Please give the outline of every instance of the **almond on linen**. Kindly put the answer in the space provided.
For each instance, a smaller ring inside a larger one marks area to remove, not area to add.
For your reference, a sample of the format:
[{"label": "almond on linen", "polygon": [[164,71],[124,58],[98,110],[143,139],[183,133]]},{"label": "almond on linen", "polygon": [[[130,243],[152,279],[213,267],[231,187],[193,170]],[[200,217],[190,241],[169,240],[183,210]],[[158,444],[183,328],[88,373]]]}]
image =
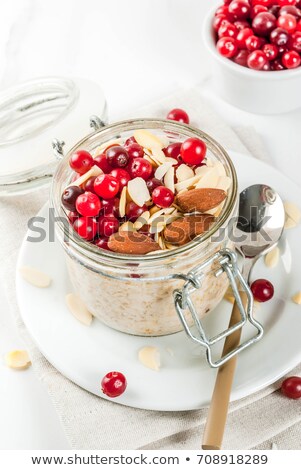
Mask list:
[{"label": "almond on linen", "polygon": [[141,364],[150,369],[157,371],[159,371],[161,365],[160,354],[158,348],[151,346],[146,346],[142,348],[141,348],[138,353],[138,358]]},{"label": "almond on linen", "polygon": [[84,303],[80,298],[80,297],[73,293],[71,293],[66,295],[66,303],[68,307],[69,310],[76,319],[83,324],[87,326],[90,326],[93,318],[92,314],[89,311]]},{"label": "almond on linen", "polygon": [[24,370],[28,368],[31,364],[31,362],[27,351],[23,350],[15,350],[8,352],[5,356],[5,362],[8,367],[18,370]]},{"label": "almond on linen", "polygon": [[182,193],[177,195],[175,201],[176,205],[180,208],[182,212],[205,212],[214,208],[223,202],[227,198],[227,193],[223,190],[212,188],[197,188]]},{"label": "almond on linen", "polygon": [[136,177],[128,182],[128,187],[127,185],[129,195],[134,202],[140,207],[142,207],[150,198],[150,194],[145,181],[144,179],[140,177]]},{"label": "almond on linen", "polygon": [[146,254],[153,251],[160,250],[160,245],[149,237],[141,233],[135,232],[127,232],[123,231],[111,235],[108,242],[108,246],[111,251],[116,252],[123,254],[128,254],[141,255]]},{"label": "almond on linen", "polygon": [[200,235],[207,231],[215,219],[213,215],[207,214],[202,214],[198,215],[193,215],[179,218],[167,226],[164,231],[164,236],[166,241],[174,245],[181,246],[193,240],[195,236]]},{"label": "almond on linen", "polygon": [[49,287],[52,281],[50,277],[46,274],[40,271],[35,268],[28,266],[23,266],[19,268],[19,271],[23,279],[32,285],[36,287],[43,288]]}]

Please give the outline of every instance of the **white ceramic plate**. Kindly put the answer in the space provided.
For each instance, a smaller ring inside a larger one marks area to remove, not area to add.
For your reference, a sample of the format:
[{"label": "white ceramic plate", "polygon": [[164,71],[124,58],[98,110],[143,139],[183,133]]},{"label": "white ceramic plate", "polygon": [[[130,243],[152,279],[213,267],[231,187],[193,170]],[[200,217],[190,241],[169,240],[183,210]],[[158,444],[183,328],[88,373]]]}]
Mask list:
[{"label": "white ceramic plate", "polygon": [[[94,320],[91,327],[82,326],[69,312],[65,304],[65,295],[72,291],[66,271],[63,251],[57,242],[50,242],[48,235],[44,242],[34,243],[24,240],[17,265],[31,265],[49,274],[54,280],[49,288],[39,289],[26,283],[17,272],[17,295],[22,317],[32,337],[43,354],[62,374],[86,390],[105,398],[100,390],[100,379],[111,370],[123,371],[128,381],[128,387],[125,393],[115,401],[129,406],[148,409],[172,411],[196,409],[209,404],[216,372],[207,365],[203,351],[182,333],[156,338],[145,338],[132,336],[117,332]],[[238,366],[231,400],[244,397],[270,384],[285,374],[301,361],[301,307],[289,300],[294,293],[301,290],[301,264],[299,256],[300,250],[301,226],[286,232],[281,243],[281,261],[276,269],[268,269],[260,260],[254,271],[254,278],[265,277],[273,282],[276,294],[273,300],[261,306],[255,316],[264,324],[265,334],[261,341],[239,355]],[[241,189],[253,183],[265,183],[275,188],[285,200],[301,201],[301,190],[288,179],[271,167],[259,161],[246,156],[230,152],[236,166]],[[137,350],[146,345],[153,345],[160,348],[162,356],[162,368],[158,373],[146,368],[137,361]],[[231,310],[231,305],[224,301],[206,321],[206,327],[213,331],[214,327],[226,328]],[[44,207],[38,215],[47,218],[44,227],[48,232],[47,216],[48,208]]]}]

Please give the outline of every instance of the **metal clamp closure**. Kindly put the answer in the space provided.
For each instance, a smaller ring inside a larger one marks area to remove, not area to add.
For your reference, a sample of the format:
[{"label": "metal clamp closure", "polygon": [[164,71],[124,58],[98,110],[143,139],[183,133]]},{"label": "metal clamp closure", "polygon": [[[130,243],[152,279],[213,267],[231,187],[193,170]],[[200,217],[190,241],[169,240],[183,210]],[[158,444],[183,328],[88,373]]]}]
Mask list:
[{"label": "metal clamp closure", "polygon": [[[237,265],[237,255],[232,251],[228,249],[223,249],[192,270],[187,274],[180,274],[173,276],[176,278],[186,280],[182,290],[174,290],[174,297],[175,307],[180,320],[186,333],[190,339],[206,348],[206,354],[209,365],[214,368],[219,367],[240,352],[259,340],[263,334],[263,327],[253,316],[253,296],[248,284],[244,279]],[[220,266],[215,273],[216,278],[225,272],[228,278],[237,304],[240,312],[241,318],[239,322],[213,337],[208,338],[191,299],[191,294],[201,287],[205,268],[213,264],[214,262],[218,262]],[[248,322],[253,325],[257,330],[257,334],[250,339],[244,342],[224,356],[215,361],[212,358],[212,346],[218,342],[224,339],[235,331],[243,327]],[[247,299],[247,305],[245,309],[239,292],[238,284],[240,284],[242,290],[246,293]],[[193,321],[193,325],[196,329],[196,332],[189,326],[185,312],[189,313]]]}]

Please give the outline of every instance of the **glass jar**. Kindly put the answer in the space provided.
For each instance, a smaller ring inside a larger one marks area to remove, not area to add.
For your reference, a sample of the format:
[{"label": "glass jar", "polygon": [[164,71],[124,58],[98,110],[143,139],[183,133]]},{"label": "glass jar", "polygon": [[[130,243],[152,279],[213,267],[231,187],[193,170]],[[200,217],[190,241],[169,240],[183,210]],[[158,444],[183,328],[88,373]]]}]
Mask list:
[{"label": "glass jar", "polygon": [[[151,336],[164,335],[180,331],[182,326],[175,309],[173,293],[184,286],[185,275],[223,248],[231,248],[232,244],[226,229],[237,214],[237,203],[238,197],[236,172],[226,151],[210,136],[195,128],[166,120],[139,119],[120,122],[103,128],[83,139],[75,145],[60,163],[54,176],[51,194],[51,203],[54,210],[56,233],[64,249],[69,274],[74,290],[79,296],[93,315],[107,325],[117,330],[134,335]],[[170,141],[182,141],[189,137],[198,137],[206,142],[210,159],[221,162],[232,181],[225,204],[215,223],[210,230],[187,244],[172,250],[151,253],[143,256],[120,254],[102,250],[78,237],[70,227],[64,209],[61,204],[61,195],[66,186],[71,181],[72,173],[68,164],[71,153],[80,148],[93,153],[97,147],[113,139],[120,138],[125,139],[131,136],[136,129],[147,129],[159,136],[166,135]],[[216,278],[215,273],[218,266],[215,262],[203,268],[201,275],[201,286],[193,293],[191,297],[200,318],[210,313],[222,299],[228,286],[228,279],[225,272]]]}]

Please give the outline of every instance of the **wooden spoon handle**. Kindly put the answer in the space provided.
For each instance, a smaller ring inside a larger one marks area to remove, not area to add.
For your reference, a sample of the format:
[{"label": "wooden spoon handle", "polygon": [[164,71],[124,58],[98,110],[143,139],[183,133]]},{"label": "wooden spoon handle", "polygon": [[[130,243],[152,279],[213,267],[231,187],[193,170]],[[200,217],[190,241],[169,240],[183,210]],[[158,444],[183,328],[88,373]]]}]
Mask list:
[{"label": "wooden spoon handle", "polygon": [[[208,450],[217,450],[221,449],[227,417],[230,397],[237,360],[237,356],[235,356],[218,369],[215,385],[207,418],[203,439],[202,448]],[[230,352],[239,345],[241,336],[241,329],[238,329],[226,338],[223,350],[223,356]],[[241,315],[238,306],[235,301],[230,320],[229,327],[234,325],[241,320]],[[245,308],[247,302],[247,295],[242,291],[241,296],[242,302]]]}]

